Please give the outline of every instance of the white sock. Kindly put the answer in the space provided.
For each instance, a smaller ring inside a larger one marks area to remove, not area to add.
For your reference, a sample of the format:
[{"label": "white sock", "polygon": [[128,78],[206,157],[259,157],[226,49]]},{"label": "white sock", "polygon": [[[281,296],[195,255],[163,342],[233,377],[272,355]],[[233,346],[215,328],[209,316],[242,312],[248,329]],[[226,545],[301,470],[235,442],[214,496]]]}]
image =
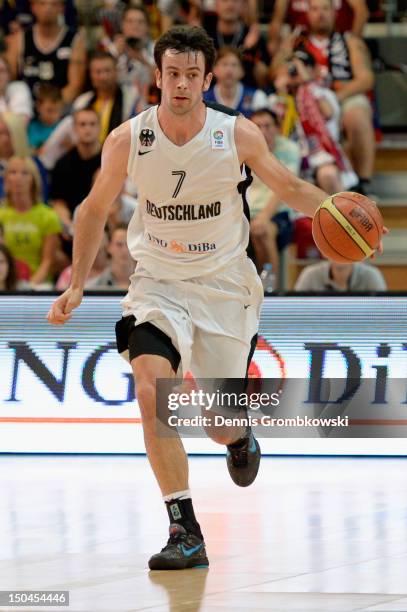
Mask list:
[{"label": "white sock", "polygon": [[172,500],[181,500],[191,498],[191,494],[190,489],[186,489],[188,490],[179,491],[163,496],[163,498],[164,502],[168,502]]}]

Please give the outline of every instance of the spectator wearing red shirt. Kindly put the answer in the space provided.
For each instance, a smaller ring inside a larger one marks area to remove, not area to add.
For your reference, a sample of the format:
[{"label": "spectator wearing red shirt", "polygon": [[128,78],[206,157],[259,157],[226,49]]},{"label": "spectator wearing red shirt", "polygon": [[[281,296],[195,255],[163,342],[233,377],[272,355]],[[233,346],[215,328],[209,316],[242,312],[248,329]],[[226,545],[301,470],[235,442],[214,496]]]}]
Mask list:
[{"label": "spectator wearing red shirt", "polygon": [[309,30],[295,40],[291,37],[284,42],[274,63],[274,69],[291,58],[294,49],[303,49],[313,56],[319,69],[320,80],[334,91],[341,106],[343,127],[348,144],[348,153],[353,167],[359,178],[361,191],[366,192],[373,173],[375,154],[375,137],[373,125],[371,104],[367,96],[374,86],[374,78],[369,53],[365,44],[360,38],[350,33],[341,34],[335,30],[335,15],[333,0],[309,0],[309,10],[308,14]]}]

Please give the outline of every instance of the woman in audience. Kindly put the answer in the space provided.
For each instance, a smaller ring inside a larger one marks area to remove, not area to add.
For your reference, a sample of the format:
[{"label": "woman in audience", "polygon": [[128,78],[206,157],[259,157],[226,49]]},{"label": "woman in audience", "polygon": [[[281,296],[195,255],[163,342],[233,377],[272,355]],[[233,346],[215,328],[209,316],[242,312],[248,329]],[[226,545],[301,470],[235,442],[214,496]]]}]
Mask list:
[{"label": "woman in audience", "polygon": [[[30,151],[27,132],[27,127],[23,118],[15,113],[5,112],[0,114],[0,199],[4,198],[4,176],[8,161],[13,156],[26,157],[30,155]],[[43,201],[48,202],[48,186],[46,170],[38,158],[33,158],[41,177],[41,188],[43,196]]]},{"label": "woman in audience", "polygon": [[8,162],[4,178],[5,200],[5,207],[0,208],[0,222],[4,227],[4,242],[14,257],[29,264],[31,273],[30,282],[33,286],[50,282],[59,243],[58,236],[62,229],[57,215],[52,209],[42,202],[41,195],[41,180],[36,166],[31,158],[14,156]]}]

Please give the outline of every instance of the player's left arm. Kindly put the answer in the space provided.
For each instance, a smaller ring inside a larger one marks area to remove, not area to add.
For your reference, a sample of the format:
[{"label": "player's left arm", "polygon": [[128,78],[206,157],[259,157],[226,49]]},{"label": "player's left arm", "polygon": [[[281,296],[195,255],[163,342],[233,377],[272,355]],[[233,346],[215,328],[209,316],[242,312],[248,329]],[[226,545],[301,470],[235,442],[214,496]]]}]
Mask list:
[{"label": "player's left arm", "polygon": [[317,208],[328,196],[325,192],[313,185],[297,177],[282,164],[269,151],[263,135],[256,125],[243,117],[239,117],[236,121],[235,130],[235,139],[240,163],[245,163],[279,198],[293,208],[312,218]]},{"label": "player's left arm", "polygon": [[339,102],[351,96],[368,92],[374,87],[374,75],[372,69],[370,55],[367,46],[359,37],[349,34],[347,37],[348,46],[353,76],[352,80],[345,82],[341,82],[341,88],[336,92]]}]

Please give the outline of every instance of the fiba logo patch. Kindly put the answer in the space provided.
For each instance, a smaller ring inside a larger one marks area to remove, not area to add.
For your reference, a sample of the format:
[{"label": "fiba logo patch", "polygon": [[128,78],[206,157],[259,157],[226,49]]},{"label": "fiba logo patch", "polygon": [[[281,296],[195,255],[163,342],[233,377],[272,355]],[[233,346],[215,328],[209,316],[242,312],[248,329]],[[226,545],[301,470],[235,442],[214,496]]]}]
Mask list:
[{"label": "fiba logo patch", "polygon": [[213,150],[218,149],[225,149],[225,135],[222,129],[214,129],[212,132],[212,148]]},{"label": "fiba logo patch", "polygon": [[139,139],[142,146],[149,147],[151,147],[155,140],[155,136],[153,130],[147,128],[143,128],[145,129],[142,129],[139,135]]}]

